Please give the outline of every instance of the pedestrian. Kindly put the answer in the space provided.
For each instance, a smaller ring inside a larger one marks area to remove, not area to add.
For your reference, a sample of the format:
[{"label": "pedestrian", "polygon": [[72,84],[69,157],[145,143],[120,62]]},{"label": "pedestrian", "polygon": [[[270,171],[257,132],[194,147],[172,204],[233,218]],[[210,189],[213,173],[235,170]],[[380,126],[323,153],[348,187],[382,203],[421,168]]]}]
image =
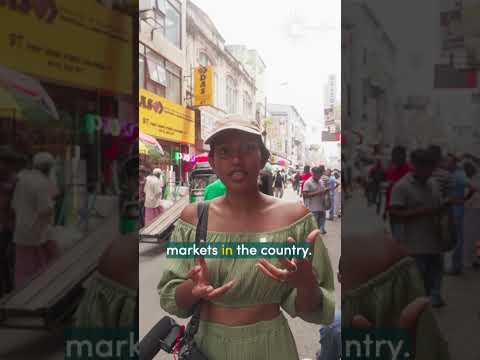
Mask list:
[{"label": "pedestrian", "polygon": [[326,176],[328,177],[327,182],[327,188],[328,188],[331,201],[331,207],[329,210],[329,215],[328,220],[334,221],[336,214],[336,191],[340,184],[337,180],[337,179],[333,174],[331,170],[330,169],[326,171]]},{"label": "pedestrian", "polygon": [[146,177],[144,189],[145,195],[145,226],[149,225],[158,217],[162,214],[162,190],[163,186],[162,177],[162,172],[160,168],[155,168],[152,173]]},{"label": "pedestrian", "polygon": [[147,167],[143,165],[140,165],[139,170],[139,175],[138,182],[139,186],[138,193],[139,198],[140,224],[143,227],[145,224],[145,188],[146,176],[148,175],[149,171]]},{"label": "pedestrian", "polygon": [[[306,321],[319,324],[330,324],[334,315],[334,295],[333,274],[328,254],[319,235],[315,219],[302,204],[284,201],[262,194],[257,188],[257,177],[270,155],[263,142],[260,129],[255,121],[249,121],[238,115],[228,115],[205,141],[210,147],[209,160],[215,172],[227,188],[227,195],[208,202],[208,230],[205,243],[236,243],[246,241],[283,243],[288,240],[313,242],[313,258],[309,260],[290,260],[282,259],[270,262],[251,258],[221,259],[167,259],[166,268],[158,286],[161,306],[168,312],[182,318],[186,318],[192,315],[194,305],[200,306],[200,321],[198,331],[194,338],[196,345],[206,358],[213,360],[262,359],[269,360],[294,360],[299,358],[294,338],[280,307],[293,317],[299,316]],[[184,209],[171,237],[171,242],[195,243],[198,204],[190,204]]]},{"label": "pedestrian", "polygon": [[451,266],[446,273],[453,276],[461,275],[463,272],[463,262],[464,240],[464,205],[466,193],[466,188],[467,182],[465,172],[458,164],[458,160],[456,156],[452,154],[448,154],[447,159],[447,170],[452,174],[454,181],[453,203],[452,207],[454,222],[454,228],[456,239],[456,245],[453,251],[451,261]]},{"label": "pedestrian", "polygon": [[260,171],[259,180],[259,188],[262,193],[266,195],[273,196],[273,177],[272,170],[270,164],[267,163],[264,168]]},{"label": "pedestrian", "polygon": [[300,193],[300,188],[301,176],[300,172],[297,171],[294,176],[294,189],[298,196]]},{"label": "pedestrian", "polygon": [[465,250],[464,255],[466,256],[465,261],[465,266],[477,269],[480,267],[480,258],[475,251],[476,244],[480,241],[480,237],[478,234],[478,225],[480,222],[480,174],[477,168],[473,164],[472,162],[466,162],[464,165],[464,170],[466,174],[468,183],[469,191],[465,204],[464,235]]},{"label": "pedestrian", "polygon": [[54,184],[51,180],[51,173],[54,167],[54,158],[49,152],[39,152],[33,158],[33,169],[23,171],[17,181],[12,201],[12,206],[15,216],[14,238],[15,248],[15,288],[21,288],[35,275],[44,271],[57,255],[57,248],[55,242],[49,238],[51,228],[54,224],[55,206],[54,199],[58,192]]},{"label": "pedestrian", "polygon": [[310,167],[309,165],[305,165],[304,168],[303,172],[301,176],[300,188],[300,192],[303,196],[303,188],[306,181],[312,177],[312,175],[310,171]]},{"label": "pedestrian", "polygon": [[374,164],[370,170],[368,174],[367,181],[367,199],[368,205],[375,205],[376,209],[377,215],[380,214],[380,209],[382,197],[381,196],[381,185],[385,178],[385,174],[381,160],[377,158]]},{"label": "pedestrian", "polygon": [[14,288],[14,279],[15,247],[13,241],[14,223],[14,212],[12,208],[12,200],[17,179],[16,173],[24,164],[22,157],[9,147],[3,147],[0,151],[0,297],[7,293],[11,292]]},{"label": "pedestrian", "polygon": [[411,171],[411,166],[407,162],[407,154],[405,146],[398,145],[393,148],[391,154],[391,163],[386,172],[385,178],[386,176],[387,185],[385,197],[385,204],[384,208],[383,219],[385,220],[389,217],[391,232],[395,238],[395,219],[389,213],[391,194],[394,185],[406,174]]},{"label": "pedestrian", "polygon": [[431,177],[435,167],[435,162],[429,151],[423,149],[419,149],[412,152],[411,157],[412,171],[401,178],[393,187],[391,196],[390,211],[400,228],[396,231],[395,239],[405,246],[416,262],[424,282],[426,294],[431,298],[432,306],[439,307],[445,304],[441,296],[441,285],[443,270],[443,256],[437,224],[438,216],[449,209],[442,204],[442,199],[437,187]]},{"label": "pedestrian", "polygon": [[324,197],[328,192],[328,188],[324,186],[321,180],[322,172],[319,167],[313,167],[312,170],[312,176],[304,185],[303,196],[305,200],[305,206],[311,211],[315,218],[317,223],[322,235],[327,233],[325,229],[326,212],[324,206]]},{"label": "pedestrian", "polygon": [[282,198],[283,197],[285,182],[284,177],[281,173],[280,171],[277,171],[273,181],[274,185],[274,196],[278,198]]},{"label": "pedestrian", "polygon": [[336,189],[335,192],[336,192],[335,197],[335,208],[336,214],[334,214],[338,217],[341,217],[342,211],[342,192],[343,188],[341,179],[341,175],[340,170],[337,170],[334,174],[336,180],[339,185]]},{"label": "pedestrian", "polygon": [[221,196],[224,196],[226,193],[226,188],[222,181],[220,179],[216,179],[216,180],[207,186],[205,187],[204,194],[204,201],[209,201]]}]

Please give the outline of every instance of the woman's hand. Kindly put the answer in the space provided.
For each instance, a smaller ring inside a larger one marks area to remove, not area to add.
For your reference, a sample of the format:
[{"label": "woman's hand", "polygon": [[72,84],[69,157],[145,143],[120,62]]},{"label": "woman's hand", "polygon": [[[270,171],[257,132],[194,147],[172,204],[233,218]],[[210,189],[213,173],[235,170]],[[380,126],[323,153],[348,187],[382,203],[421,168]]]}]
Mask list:
[{"label": "woman's hand", "polygon": [[207,265],[203,257],[199,257],[195,259],[196,266],[188,272],[187,277],[193,281],[192,295],[200,299],[209,300],[222,295],[226,292],[233,287],[233,280],[215,289],[209,282],[208,277],[208,270]]},{"label": "woman's hand", "polygon": [[[306,241],[309,246],[309,256],[303,259],[295,258],[292,261],[285,258],[279,258],[280,263],[285,268],[281,269],[275,266],[265,259],[258,260],[257,267],[267,276],[279,282],[285,282],[293,288],[306,289],[311,289],[317,287],[315,274],[313,272],[312,266],[313,252],[316,240],[320,231],[318,229],[311,232],[307,237]],[[289,237],[288,242],[292,244],[296,243],[295,239]]]}]

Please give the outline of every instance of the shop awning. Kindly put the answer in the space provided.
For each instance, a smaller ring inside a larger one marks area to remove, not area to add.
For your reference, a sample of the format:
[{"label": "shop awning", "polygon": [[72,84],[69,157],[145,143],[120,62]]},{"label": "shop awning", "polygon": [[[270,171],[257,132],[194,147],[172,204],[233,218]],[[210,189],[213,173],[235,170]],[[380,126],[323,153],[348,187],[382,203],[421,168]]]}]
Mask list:
[{"label": "shop awning", "polygon": [[12,118],[17,120],[36,121],[41,121],[58,120],[59,116],[54,103],[40,83],[36,80],[24,74],[14,71],[0,65],[0,117]]},{"label": "shop awning", "polygon": [[153,137],[148,135],[141,132],[139,132],[139,152],[140,154],[149,155],[164,155],[164,153],[163,149],[157,140]]}]

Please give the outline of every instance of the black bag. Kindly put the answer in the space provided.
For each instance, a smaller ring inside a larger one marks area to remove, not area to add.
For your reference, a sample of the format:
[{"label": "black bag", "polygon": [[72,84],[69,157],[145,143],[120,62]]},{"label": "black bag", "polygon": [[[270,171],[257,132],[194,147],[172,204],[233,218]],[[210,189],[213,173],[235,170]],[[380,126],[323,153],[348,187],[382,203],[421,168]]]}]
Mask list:
[{"label": "black bag", "polygon": [[[195,304],[192,316],[183,334],[181,332],[181,326],[172,318],[168,316],[163,317],[157,324],[142,340],[140,344],[140,360],[149,360],[153,359],[157,352],[161,350],[171,354],[176,352],[178,344],[180,349],[178,353],[179,360],[208,360],[206,356],[199,350],[194,341],[194,337],[198,330],[200,318],[200,304]],[[195,242],[198,246],[201,240],[206,240],[208,223],[208,202],[200,202],[198,205],[198,221],[196,231]]]}]

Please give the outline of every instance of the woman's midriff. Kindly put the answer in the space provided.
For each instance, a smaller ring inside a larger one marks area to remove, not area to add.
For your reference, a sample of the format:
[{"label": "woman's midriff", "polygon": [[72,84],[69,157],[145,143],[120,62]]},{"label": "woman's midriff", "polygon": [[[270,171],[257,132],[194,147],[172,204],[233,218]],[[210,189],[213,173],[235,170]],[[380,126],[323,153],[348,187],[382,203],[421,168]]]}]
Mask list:
[{"label": "woman's midriff", "polygon": [[260,304],[242,308],[238,307],[237,308],[225,307],[207,302],[202,304],[200,316],[201,320],[203,320],[215,323],[232,326],[238,326],[254,324],[260,321],[267,321],[276,318],[280,313],[280,308],[279,304]]}]

